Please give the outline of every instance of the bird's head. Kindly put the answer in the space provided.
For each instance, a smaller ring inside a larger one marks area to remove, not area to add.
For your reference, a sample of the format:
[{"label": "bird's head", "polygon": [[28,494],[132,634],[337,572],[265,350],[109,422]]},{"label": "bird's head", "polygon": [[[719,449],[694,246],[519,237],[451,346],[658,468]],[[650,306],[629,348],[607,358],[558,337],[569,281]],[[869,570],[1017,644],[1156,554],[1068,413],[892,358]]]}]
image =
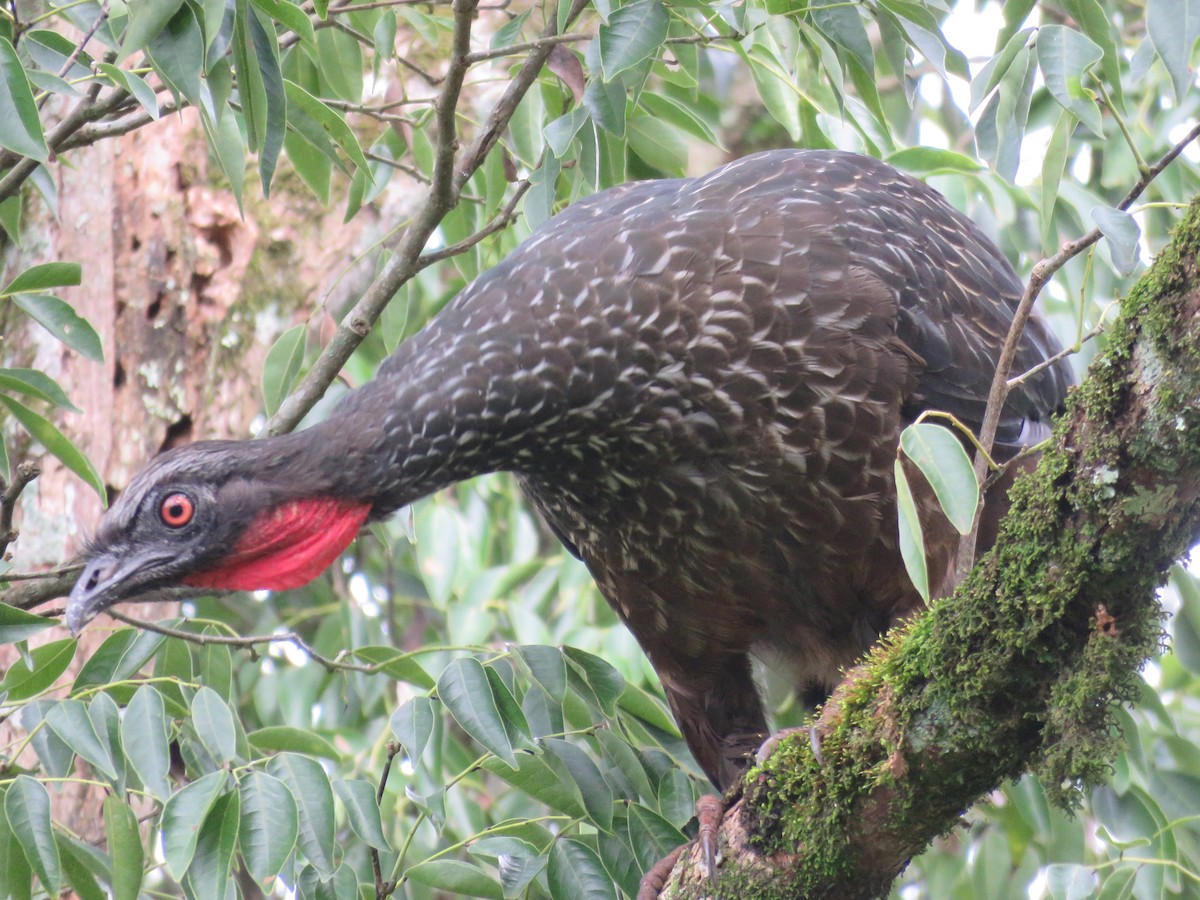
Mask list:
[{"label": "bird's head", "polygon": [[295,465],[299,455],[275,441],[201,442],[160,455],[132,480],[103,518],[84,555],[84,566],[67,604],[66,621],[73,633],[113,604],[174,585],[229,590],[286,589],[301,586],[321,573],[351,542],[371,510],[370,502],[335,491],[336,478]]}]

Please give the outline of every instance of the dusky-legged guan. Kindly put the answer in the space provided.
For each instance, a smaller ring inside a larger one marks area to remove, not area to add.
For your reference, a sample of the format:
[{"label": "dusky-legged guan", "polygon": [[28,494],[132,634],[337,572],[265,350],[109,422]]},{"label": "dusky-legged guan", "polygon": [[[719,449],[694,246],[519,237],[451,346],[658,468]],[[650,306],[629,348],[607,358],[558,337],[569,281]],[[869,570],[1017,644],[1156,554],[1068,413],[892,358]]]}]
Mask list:
[{"label": "dusky-legged guan", "polygon": [[[931,188],[873,159],[843,152],[777,150],[744,158],[697,178],[630,183],[583,199],[547,222],[501,263],[478,278],[321,423],[301,432],[262,440],[202,442],[161,454],[130,482],[99,525],[66,613],[74,631],[114,603],[172,584],[234,589],[286,589],[315,578],[349,544],[361,526],[451,483],[490,471],[512,471],[555,534],[581,559],[651,660],[688,745],[714,785],[730,786],[768,729],[751,670],[751,654],[762,655],[807,695],[821,695],[892,624],[921,605],[898,550],[893,467],[900,430],[924,410],[943,410],[976,429],[1022,284],[995,244]],[[1061,361],[1011,391],[995,448],[1001,460],[1041,438],[1072,377]],[[931,584],[939,596],[953,588],[954,535],[927,496],[922,500]],[[1036,317],[1027,327],[1014,370],[1025,371],[1060,349]],[[993,518],[1003,512],[1004,496],[993,489],[987,505]]]}]

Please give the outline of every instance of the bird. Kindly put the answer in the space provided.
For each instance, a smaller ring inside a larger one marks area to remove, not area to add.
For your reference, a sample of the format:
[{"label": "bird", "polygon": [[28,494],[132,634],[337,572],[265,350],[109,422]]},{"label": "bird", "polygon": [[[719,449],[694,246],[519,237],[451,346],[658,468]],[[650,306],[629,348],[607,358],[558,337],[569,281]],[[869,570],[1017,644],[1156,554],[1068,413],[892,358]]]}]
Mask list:
[{"label": "bird", "polygon": [[[894,466],[900,432],[927,410],[947,413],[976,432],[1023,284],[1010,263],[983,231],[927,184],[871,157],[843,151],[777,149],[739,158],[703,176],[628,183],[593,194],[550,218],[495,267],[479,276],[319,423],[298,432],[257,440],[197,442],[156,456],[122,491],[97,527],[67,606],[66,621],[74,632],[113,604],[169,587],[247,590],[295,588],[318,576],[364,526],[453,483],[495,470],[513,473],[552,533],[581,561],[649,658],[687,745],[704,773],[719,790],[735,783],[770,730],[752,667],[756,659],[788,678],[801,697],[821,699],[880,636],[923,606],[899,551]],[[1045,437],[1073,379],[1055,336],[1035,314],[1018,344],[1014,372],[1042,369],[1012,388],[1002,412],[993,454],[1002,463]],[[953,588],[955,539],[929,491],[917,490],[935,596]],[[990,517],[1002,516],[1006,498],[994,487],[986,500]]]}]

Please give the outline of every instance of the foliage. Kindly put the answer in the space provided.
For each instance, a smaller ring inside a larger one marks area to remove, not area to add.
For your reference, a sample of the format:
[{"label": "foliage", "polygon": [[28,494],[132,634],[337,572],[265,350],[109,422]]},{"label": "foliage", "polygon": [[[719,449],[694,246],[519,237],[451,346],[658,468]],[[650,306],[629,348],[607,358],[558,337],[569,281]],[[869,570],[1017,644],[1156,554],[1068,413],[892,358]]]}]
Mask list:
[{"label": "foliage", "polygon": [[[147,127],[185,107],[197,116],[211,159],[242,206],[299,184],[348,218],[417,183],[427,195],[403,234],[378,253],[379,279],[354,312],[379,323],[365,343],[342,332],[319,357],[294,327],[269,352],[263,377],[264,408],[277,428],[291,427],[344,364],[359,382],[459,289],[564,204],[627,179],[685,174],[696,157],[739,155],[772,146],[843,147],[877,155],[927,179],[984,225],[1023,269],[1096,226],[1105,239],[1061,268],[1045,297],[1046,313],[1068,344],[1094,331],[1140,261],[1164,243],[1173,204],[1200,193],[1200,168],[1186,154],[1153,183],[1141,208],[1122,208],[1120,199],[1198,116],[1190,64],[1200,22],[1195,0],[1152,0],[1145,5],[1079,0],[1034,10],[1032,0],[983,5],[972,28],[997,32],[978,60],[955,45],[971,36],[938,0],[788,3],[641,0],[478,9],[472,4],[266,0],[86,0],[12,6],[0,12],[0,227],[17,245],[24,206],[56,203],[54,173],[78,147]],[[235,868],[270,891],[308,897],[385,894],[555,898],[632,896],[640,873],[680,841],[702,786],[642,656],[577,564],[544,535],[506,477],[492,476],[420,503],[391,523],[374,527],[330,578],[289,594],[201,600],[173,627],[191,639],[117,627],[72,679],[73,639],[27,643],[48,622],[0,607],[0,637],[21,652],[0,683],[6,714],[25,731],[3,754],[0,893],[131,897],[177,885],[191,897],[229,896]],[[1053,809],[1032,777],[997,790],[960,829],[914,862],[896,890],[903,896],[1185,897],[1200,883],[1200,757],[1195,748],[1200,665],[1200,586],[1183,568],[1173,575],[1174,650],[1151,667],[1142,706],[1124,713],[1130,744],[1078,819]],[[101,357],[96,332],[52,291],[88,279],[88,260],[48,262],[13,275],[0,296],[87,359]],[[0,368],[0,400],[16,423],[102,494],[102,480],[66,435],[41,412],[73,412],[68,395],[43,372]],[[905,446],[960,523],[975,505],[953,442],[925,423]],[[51,791],[74,773],[79,756],[104,802],[104,847],[91,845],[52,814]],[[798,722],[794,700],[775,698],[779,725]]]}]

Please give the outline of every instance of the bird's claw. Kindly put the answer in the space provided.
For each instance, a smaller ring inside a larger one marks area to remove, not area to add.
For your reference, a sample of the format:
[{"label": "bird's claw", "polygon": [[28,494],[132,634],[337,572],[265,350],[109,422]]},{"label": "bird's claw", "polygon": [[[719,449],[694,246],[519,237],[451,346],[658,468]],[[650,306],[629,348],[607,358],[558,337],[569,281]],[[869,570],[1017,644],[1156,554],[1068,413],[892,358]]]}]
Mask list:
[{"label": "bird's claw", "polygon": [[[697,842],[700,846],[705,877],[712,882],[716,881],[719,862],[718,832],[725,810],[725,803],[721,797],[711,794],[707,794],[700,797],[696,804],[695,812],[699,825]],[[651,868],[640,881],[636,900],[657,900],[668,881],[681,853],[688,845],[678,847]]]},{"label": "bird's claw", "polygon": [[781,741],[792,734],[803,733],[808,734],[809,742],[819,766],[824,764],[822,753],[822,735],[815,722],[807,726],[787,728],[783,729],[767,738],[761,745],[755,755],[755,759],[758,764],[762,764],[775,750]]}]

